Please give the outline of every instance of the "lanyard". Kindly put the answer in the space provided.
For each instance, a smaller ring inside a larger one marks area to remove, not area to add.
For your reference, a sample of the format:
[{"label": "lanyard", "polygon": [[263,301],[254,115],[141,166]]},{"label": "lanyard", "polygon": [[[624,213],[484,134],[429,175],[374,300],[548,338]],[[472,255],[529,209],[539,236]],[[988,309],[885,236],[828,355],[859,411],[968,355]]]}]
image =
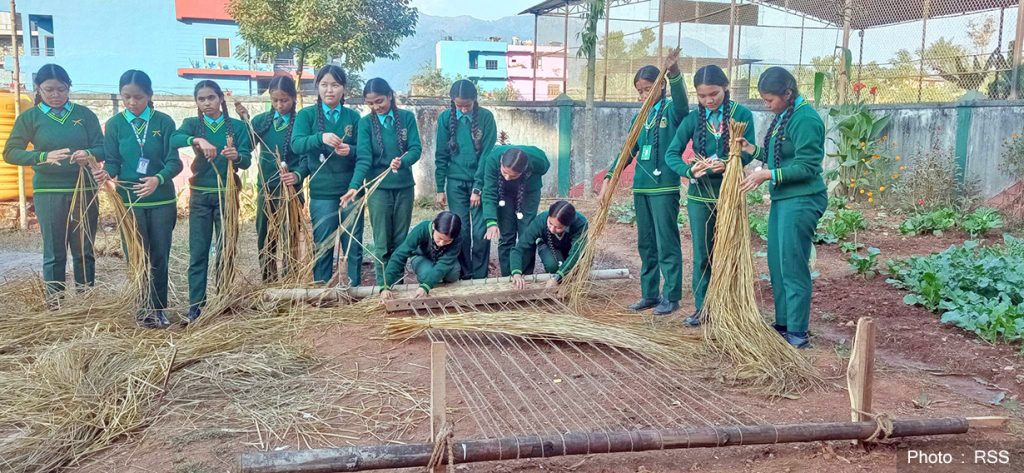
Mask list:
[{"label": "lanyard", "polygon": [[150,120],[146,120],[140,136],[139,130],[134,124],[130,124],[132,128],[135,135],[136,140],[139,145],[140,149],[140,156],[144,155],[144,148],[148,135],[148,129],[150,124]]}]

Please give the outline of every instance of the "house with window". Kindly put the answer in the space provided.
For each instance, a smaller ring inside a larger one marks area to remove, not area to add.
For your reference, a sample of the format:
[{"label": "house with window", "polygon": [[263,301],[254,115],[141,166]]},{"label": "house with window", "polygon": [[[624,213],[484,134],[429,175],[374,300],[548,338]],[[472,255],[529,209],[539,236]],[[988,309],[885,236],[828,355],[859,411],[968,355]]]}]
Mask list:
[{"label": "house with window", "polygon": [[485,93],[508,89],[514,91],[516,100],[552,100],[564,91],[565,60],[562,45],[534,46],[532,42],[513,38],[511,44],[502,42],[497,37],[490,41],[467,41],[443,40],[436,43],[436,66],[445,75],[466,78],[476,83],[479,90]]},{"label": "house with window", "polygon": [[[271,60],[258,60],[238,34],[238,26],[226,13],[227,0],[150,0],[141,3],[137,0],[31,0],[19,2],[17,27],[21,60],[21,80],[30,90],[34,74],[43,64],[56,63],[67,69],[72,79],[74,92],[115,93],[121,73],[129,69],[141,69],[151,76],[157,94],[191,94],[196,82],[205,79],[214,79],[224,88],[241,95],[261,94],[275,74],[294,73],[294,61],[288,53]],[[9,3],[0,2],[0,33],[5,41],[3,68],[6,74],[0,74],[0,83],[9,84],[12,80]],[[313,71],[307,68],[303,75],[303,87],[312,88]],[[139,12],[144,3],[145,15]]]},{"label": "house with window", "polygon": [[473,81],[481,92],[491,92],[504,90],[508,87],[507,60],[507,44],[499,41],[462,41],[444,40],[437,43],[435,47],[437,68],[445,75],[456,76]]}]

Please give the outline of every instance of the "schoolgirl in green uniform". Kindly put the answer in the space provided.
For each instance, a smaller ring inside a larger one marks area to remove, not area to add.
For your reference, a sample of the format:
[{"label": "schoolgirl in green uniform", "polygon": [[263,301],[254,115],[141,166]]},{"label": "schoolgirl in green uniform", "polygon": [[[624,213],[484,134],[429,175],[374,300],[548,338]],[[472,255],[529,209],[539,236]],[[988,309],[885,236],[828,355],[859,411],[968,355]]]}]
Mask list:
[{"label": "schoolgirl in green uniform", "polygon": [[[376,265],[377,285],[383,286],[395,283],[386,280],[384,265],[408,234],[414,201],[414,180],[411,168],[420,158],[421,148],[417,124],[413,112],[399,108],[393,90],[384,79],[374,78],[367,82],[363,91],[364,100],[371,110],[370,114],[360,119],[358,127],[357,162],[353,180],[361,183],[367,178],[372,179],[387,170],[391,170],[374,193],[369,196],[368,205],[377,260]],[[343,206],[356,197],[356,191],[350,190],[342,199]]]},{"label": "schoolgirl in green uniform", "polygon": [[[483,215],[487,228],[484,239],[491,240],[499,238],[498,253],[501,276],[511,276],[511,252],[525,233],[529,224],[537,215],[542,189],[542,179],[551,166],[545,153],[535,146],[501,145],[495,147],[484,163],[483,174],[483,191],[482,195]],[[522,271],[528,274],[533,274],[535,259],[532,253],[523,255]]]},{"label": "schoolgirl in green uniform", "polygon": [[[292,186],[297,190],[301,190],[306,170],[302,155],[296,153],[291,145],[291,139],[294,128],[296,115],[297,92],[294,80],[289,76],[276,76],[268,85],[268,90],[271,100],[272,110],[257,115],[251,119],[252,128],[258,138],[256,142],[260,145],[256,220],[257,240],[263,282],[270,282],[278,278],[278,271],[286,268],[276,268],[271,257],[276,251],[276,243],[267,244],[268,226],[268,214],[277,212],[279,207],[286,204],[282,186]],[[297,195],[302,199],[300,191]]]},{"label": "schoolgirl in green uniform", "polygon": [[588,226],[587,219],[575,209],[573,205],[565,201],[557,201],[550,206],[548,211],[538,214],[532,221],[517,244],[511,251],[512,282],[517,289],[522,289],[525,284],[522,267],[524,255],[539,254],[545,273],[553,275],[546,285],[550,288],[557,286],[565,275],[574,267],[582,247],[585,243]]},{"label": "schoolgirl in green uniform", "polygon": [[[640,311],[652,308],[655,315],[666,315],[678,309],[681,296],[682,258],[678,225],[680,176],[665,163],[664,155],[678,127],[689,112],[687,95],[678,67],[678,51],[668,58],[669,69],[667,77],[672,99],[665,98],[665,87],[653,91],[654,84],[660,72],[656,66],[645,66],[635,74],[634,83],[642,102],[652,93],[662,96],[650,111],[629,160],[637,160],[633,180],[633,191],[638,237],[638,248],[641,259],[641,300],[628,306],[629,310]],[[615,191],[607,185],[617,164],[618,158],[611,164],[600,193]]]},{"label": "schoolgirl in green uniform", "polygon": [[415,297],[424,297],[441,282],[450,283],[458,280],[460,271],[458,260],[462,242],[461,235],[461,219],[451,211],[442,211],[431,221],[425,220],[413,228],[388,261],[386,266],[387,274],[386,279],[390,284],[381,288],[381,297],[386,300],[394,297],[393,286],[403,279],[407,262],[411,263],[412,269],[416,275],[419,287]]},{"label": "schoolgirl in green uniform", "polygon": [[[345,71],[336,65],[326,65],[318,71],[314,82],[318,93],[316,103],[298,112],[291,141],[294,152],[303,155],[303,175],[309,177],[310,213],[313,226],[313,238],[318,250],[313,273],[316,283],[326,283],[333,278],[335,255],[334,236],[342,223],[349,220],[355,209],[341,207],[341,198],[348,193],[355,194],[362,185],[362,179],[354,179],[356,160],[357,127],[360,117],[358,112],[344,106],[347,78]],[[341,251],[347,252],[347,268],[338,268],[347,272],[350,286],[359,286],[362,276],[361,266],[363,257],[362,243],[364,218],[360,212],[339,235]]]},{"label": "schoolgirl in green uniform", "polygon": [[462,280],[487,277],[490,245],[483,237],[486,230],[480,204],[482,188],[481,162],[494,147],[497,139],[497,130],[493,115],[488,109],[480,107],[477,101],[477,90],[474,84],[467,80],[459,80],[452,85],[450,108],[439,115],[435,156],[436,201],[441,207],[447,206],[467,224],[467,231],[463,233],[463,241],[459,258]]},{"label": "schoolgirl in green uniform", "polygon": [[[67,252],[70,247],[75,284],[79,286],[93,286],[95,279],[95,264],[93,244],[97,226],[98,209],[94,199],[96,187],[90,178],[82,195],[75,198],[74,192],[81,167],[87,164],[90,156],[101,162],[104,155],[102,130],[95,114],[89,108],[69,102],[70,77],[62,67],[54,64],[46,64],[36,73],[33,80],[36,89],[35,106],[18,116],[4,148],[3,158],[8,164],[33,167],[33,200],[43,239],[43,271],[47,304],[52,309],[59,308],[59,300],[65,288]],[[32,151],[26,150],[30,144],[34,147]]]},{"label": "schoolgirl in green uniform", "polygon": [[[696,326],[700,324],[699,314],[703,306],[704,299],[711,275],[711,254],[717,217],[716,205],[731,141],[729,129],[732,120],[748,123],[744,136],[752,142],[755,138],[753,116],[749,109],[730,100],[729,93],[729,80],[721,68],[715,65],[708,65],[701,68],[695,73],[693,81],[698,100],[697,112],[688,114],[679,127],[665,155],[666,162],[673,171],[689,180],[687,196],[687,213],[692,236],[692,251],[693,259],[692,290],[694,295],[696,311],[684,321],[687,325]],[[683,161],[682,154],[691,142],[694,153],[694,161],[690,164]],[[744,166],[755,158],[749,154],[742,153],[742,162]]]},{"label": "schoolgirl in green uniform", "polygon": [[[189,221],[189,261],[188,276],[190,309],[184,323],[191,323],[199,317],[206,301],[209,260],[213,238],[221,233],[221,211],[228,178],[239,180],[238,174],[227,175],[228,160],[233,161],[236,170],[247,169],[251,164],[251,145],[246,123],[229,116],[224,94],[216,81],[204,80],[196,83],[194,95],[197,105],[197,116],[186,118],[172,136],[171,146],[176,148],[191,147],[198,151],[191,165]],[[230,136],[234,146],[227,146]]]},{"label": "schoolgirl in green uniform", "polygon": [[809,260],[817,224],[827,207],[827,189],[822,176],[825,132],[824,123],[814,108],[800,95],[795,78],[783,68],[773,66],[762,73],[758,83],[758,89],[769,111],[776,114],[767,131],[762,147],[756,147],[748,141],[744,142],[744,151],[761,157],[768,169],[758,169],[748,175],[743,183],[743,189],[748,192],[756,190],[763,182],[768,181],[771,200],[768,228],[768,261],[775,306],[775,327],[790,344],[798,348],[809,347],[808,329],[812,291],[812,282],[809,267]]},{"label": "schoolgirl in green uniform", "polygon": [[139,324],[149,328],[165,328],[171,324],[165,314],[168,304],[168,270],[173,231],[177,220],[176,193],[172,179],[184,169],[177,150],[170,141],[176,127],[171,117],[154,109],[152,101],[153,92],[151,80],[147,74],[138,70],[128,70],[120,77],[119,90],[125,110],[109,119],[106,123],[104,145],[106,159],[103,168],[92,172],[97,182],[103,183],[112,178],[121,184],[117,189],[125,205],[132,213],[150,264],[150,310],[139,317]]}]

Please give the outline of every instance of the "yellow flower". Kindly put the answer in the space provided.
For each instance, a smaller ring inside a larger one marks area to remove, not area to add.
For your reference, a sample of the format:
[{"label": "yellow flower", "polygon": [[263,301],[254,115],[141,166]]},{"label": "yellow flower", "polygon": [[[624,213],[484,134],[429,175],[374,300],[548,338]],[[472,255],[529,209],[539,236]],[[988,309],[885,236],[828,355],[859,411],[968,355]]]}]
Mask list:
[{"label": "yellow flower", "polygon": [[868,202],[873,202],[873,198],[869,197]]},{"label": "yellow flower", "polygon": [[886,187],[884,186],[880,186],[879,188],[879,192],[884,192],[884,191]]},{"label": "yellow flower", "polygon": [[865,190],[864,189],[860,189],[860,194],[864,194],[865,192]]},{"label": "yellow flower", "polygon": [[899,166],[899,170],[901,171],[905,170],[905,166],[901,166],[903,165]]},{"label": "yellow flower", "polygon": [[894,180],[898,179],[899,177],[899,175],[897,174],[895,174],[892,176]]},{"label": "yellow flower", "polygon": [[867,195],[870,196],[868,197],[873,196],[873,192],[867,192]]},{"label": "yellow flower", "polygon": [[895,161],[900,161],[901,159],[902,158],[898,155],[895,156]]}]

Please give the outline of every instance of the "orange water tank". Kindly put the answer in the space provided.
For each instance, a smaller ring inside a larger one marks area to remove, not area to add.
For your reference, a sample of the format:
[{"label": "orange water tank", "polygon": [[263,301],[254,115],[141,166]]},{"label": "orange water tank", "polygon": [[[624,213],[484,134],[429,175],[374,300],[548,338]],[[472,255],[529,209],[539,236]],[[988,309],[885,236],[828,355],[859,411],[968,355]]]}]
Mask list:
[{"label": "orange water tank", "polygon": [[[14,94],[7,91],[0,91],[0,150],[2,150],[13,128],[16,116]],[[13,201],[18,199],[18,166],[8,164],[0,159],[0,202],[7,201]],[[25,188],[27,197],[32,197],[32,177],[33,173],[31,167],[25,167]],[[21,100],[22,111],[32,107],[32,99],[28,96],[22,93]]]}]

